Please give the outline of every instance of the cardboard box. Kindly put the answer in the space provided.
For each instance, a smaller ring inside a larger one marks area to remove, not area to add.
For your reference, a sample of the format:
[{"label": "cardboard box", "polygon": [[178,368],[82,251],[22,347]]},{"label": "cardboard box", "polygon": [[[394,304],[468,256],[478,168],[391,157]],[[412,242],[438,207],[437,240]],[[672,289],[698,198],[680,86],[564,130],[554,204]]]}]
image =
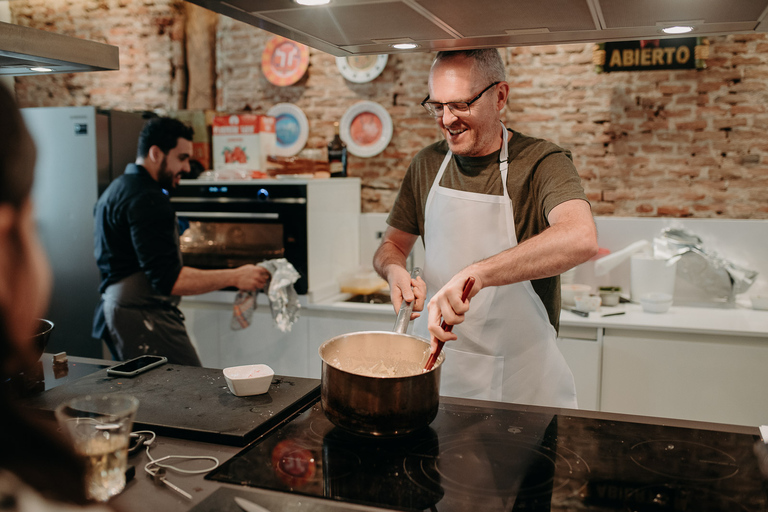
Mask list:
[{"label": "cardboard box", "polygon": [[267,156],[274,155],[276,146],[275,117],[251,114],[217,115],[213,121],[213,170],[218,171],[231,171],[249,173],[253,171],[265,172],[267,168]]},{"label": "cardboard box", "polygon": [[216,116],[216,112],[211,110],[180,110],[169,112],[168,116],[178,119],[189,126],[194,130],[193,139],[193,153],[192,158],[198,161],[203,167],[203,169],[208,170],[212,169],[211,148],[211,127],[213,120]]}]

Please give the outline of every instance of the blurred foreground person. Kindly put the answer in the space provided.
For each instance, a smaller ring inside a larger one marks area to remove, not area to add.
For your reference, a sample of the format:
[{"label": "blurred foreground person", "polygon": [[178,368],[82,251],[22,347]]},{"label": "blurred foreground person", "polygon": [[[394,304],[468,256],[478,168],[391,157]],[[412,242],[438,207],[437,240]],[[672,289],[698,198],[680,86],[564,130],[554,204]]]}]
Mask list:
[{"label": "blurred foreground person", "polygon": [[55,423],[36,420],[15,403],[11,387],[12,378],[35,367],[38,355],[32,339],[39,319],[46,311],[51,289],[51,272],[36,232],[30,195],[35,161],[35,146],[9,91],[0,85],[0,437],[3,441],[0,450],[0,510],[24,512],[65,512],[79,510],[101,512],[111,510],[104,506],[85,507],[85,466],[68,443],[57,431]]}]

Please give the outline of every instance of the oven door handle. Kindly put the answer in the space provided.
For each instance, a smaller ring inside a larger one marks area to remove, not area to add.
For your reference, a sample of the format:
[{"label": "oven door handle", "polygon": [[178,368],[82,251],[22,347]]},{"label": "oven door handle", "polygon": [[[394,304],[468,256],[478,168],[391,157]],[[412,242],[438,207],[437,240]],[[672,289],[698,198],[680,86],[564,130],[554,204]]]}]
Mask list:
[{"label": "oven door handle", "polygon": [[212,219],[240,218],[243,219],[266,219],[275,220],[279,219],[279,213],[265,213],[243,212],[199,212],[179,211],[177,213],[177,217],[186,217]]}]

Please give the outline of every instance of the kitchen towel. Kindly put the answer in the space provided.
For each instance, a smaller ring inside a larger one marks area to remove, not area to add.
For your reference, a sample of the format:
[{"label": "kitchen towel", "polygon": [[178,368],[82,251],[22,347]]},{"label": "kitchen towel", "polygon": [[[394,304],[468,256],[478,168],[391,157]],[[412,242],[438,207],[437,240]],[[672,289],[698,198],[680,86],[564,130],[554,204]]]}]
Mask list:
[{"label": "kitchen towel", "polygon": [[[289,332],[293,324],[298,320],[300,306],[297,294],[293,285],[299,279],[300,275],[293,265],[284,258],[261,261],[259,265],[268,270],[271,276],[269,281],[267,293],[275,326],[283,332]],[[240,290],[236,296],[233,308],[233,316],[230,327],[234,330],[244,329],[250,325],[253,313],[256,307],[256,297],[259,291],[244,291]]]}]

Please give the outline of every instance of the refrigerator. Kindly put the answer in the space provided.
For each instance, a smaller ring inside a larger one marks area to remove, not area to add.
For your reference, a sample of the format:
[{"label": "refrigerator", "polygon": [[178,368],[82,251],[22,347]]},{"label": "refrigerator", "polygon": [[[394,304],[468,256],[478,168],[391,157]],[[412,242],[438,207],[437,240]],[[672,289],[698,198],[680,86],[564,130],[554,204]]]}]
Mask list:
[{"label": "refrigerator", "polygon": [[53,290],[46,318],[55,324],[46,351],[54,353],[65,351],[70,355],[101,358],[104,354],[101,342],[90,336],[94,310],[98,302],[100,277],[93,253],[93,209],[98,197],[112,180],[121,174],[128,163],[135,161],[138,137],[145,120],[141,113],[99,110],[95,107],[50,107],[22,109],[23,118],[36,144],[37,156],[33,194],[36,220],[40,236],[53,272]]}]

